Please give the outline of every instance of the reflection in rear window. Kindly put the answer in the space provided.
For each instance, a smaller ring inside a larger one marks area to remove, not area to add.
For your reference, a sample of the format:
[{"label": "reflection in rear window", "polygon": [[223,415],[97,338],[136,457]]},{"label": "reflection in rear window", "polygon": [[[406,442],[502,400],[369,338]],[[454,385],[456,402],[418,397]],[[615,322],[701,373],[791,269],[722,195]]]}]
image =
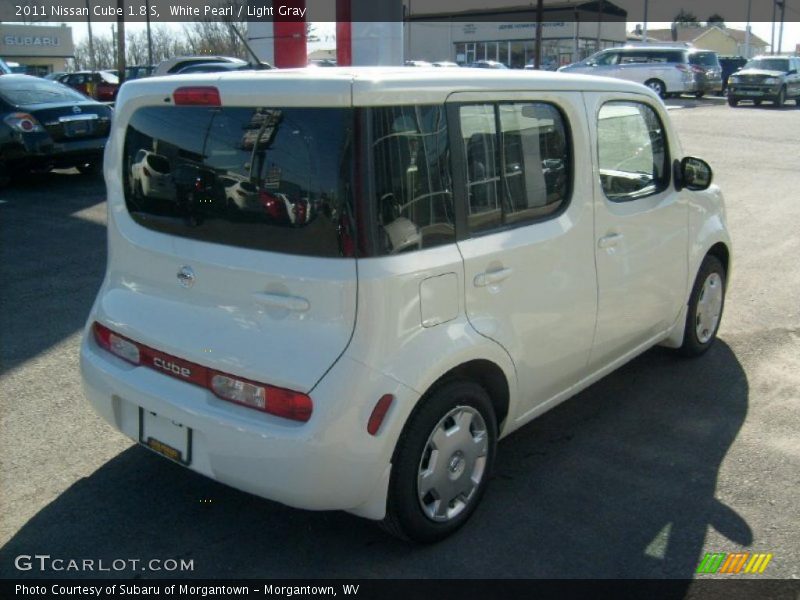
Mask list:
[{"label": "reflection in rear window", "polygon": [[269,108],[147,107],[138,110],[130,120],[125,143],[125,191],[127,208],[134,219],[143,226],[169,234],[233,246],[293,254],[332,257],[354,255],[354,230],[351,198],[352,109]]}]

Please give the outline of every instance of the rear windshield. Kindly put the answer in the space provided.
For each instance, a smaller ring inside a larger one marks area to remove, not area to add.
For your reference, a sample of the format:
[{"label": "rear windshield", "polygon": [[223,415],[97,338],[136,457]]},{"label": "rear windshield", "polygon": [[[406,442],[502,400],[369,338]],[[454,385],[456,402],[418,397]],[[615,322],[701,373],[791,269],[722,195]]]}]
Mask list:
[{"label": "rear windshield", "polygon": [[788,59],[774,58],[764,58],[760,59],[755,59],[748,61],[744,68],[749,69],[757,69],[777,71],[787,72],[789,69],[789,63]]},{"label": "rear windshield", "polygon": [[22,81],[2,81],[0,88],[0,96],[6,101],[13,105],[23,105],[66,102],[86,101],[86,97],[72,89],[59,83],[31,77]]},{"label": "rear windshield", "polygon": [[717,54],[712,52],[702,52],[700,53],[692,53],[689,55],[690,63],[696,65],[711,67],[715,67],[719,66],[719,63]]},{"label": "rear windshield", "polygon": [[127,208],[134,219],[143,226],[166,233],[214,243],[275,252],[326,257],[354,256],[354,233],[351,186],[353,110],[330,108],[276,108],[144,107],[133,114],[127,130],[124,154],[124,183]]}]

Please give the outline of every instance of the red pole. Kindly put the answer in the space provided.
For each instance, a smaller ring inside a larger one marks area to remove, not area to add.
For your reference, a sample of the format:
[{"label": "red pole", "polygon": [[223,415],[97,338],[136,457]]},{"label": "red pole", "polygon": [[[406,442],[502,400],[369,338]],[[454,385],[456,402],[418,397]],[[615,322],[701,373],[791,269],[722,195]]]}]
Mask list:
[{"label": "red pole", "polygon": [[276,13],[273,18],[274,52],[274,66],[281,68],[303,67],[307,66],[306,26],[305,17],[294,16],[290,14],[284,15],[277,14],[280,7],[289,13],[294,9],[305,10],[305,0],[281,0],[280,4],[273,2],[273,6]]},{"label": "red pole", "polygon": [[351,0],[336,0],[336,47],[337,65],[342,66],[348,66],[352,65],[352,35],[351,12]]}]

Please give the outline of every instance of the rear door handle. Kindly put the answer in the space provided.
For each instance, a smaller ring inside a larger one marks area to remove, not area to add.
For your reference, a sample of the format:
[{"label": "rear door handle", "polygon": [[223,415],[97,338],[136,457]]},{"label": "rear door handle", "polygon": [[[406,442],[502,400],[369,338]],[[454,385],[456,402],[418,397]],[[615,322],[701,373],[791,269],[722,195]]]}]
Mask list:
[{"label": "rear door handle", "polygon": [[475,275],[474,282],[475,287],[484,287],[502,282],[510,276],[514,271],[510,268],[502,268],[497,270],[489,271]]},{"label": "rear door handle", "polygon": [[287,309],[296,312],[307,312],[310,308],[310,302],[304,298],[296,296],[291,296],[273,293],[257,293],[253,295],[257,303],[263,306]]},{"label": "rear door handle", "polygon": [[615,246],[624,238],[623,234],[616,233],[614,234],[610,234],[599,239],[598,244],[599,248],[610,248]]}]

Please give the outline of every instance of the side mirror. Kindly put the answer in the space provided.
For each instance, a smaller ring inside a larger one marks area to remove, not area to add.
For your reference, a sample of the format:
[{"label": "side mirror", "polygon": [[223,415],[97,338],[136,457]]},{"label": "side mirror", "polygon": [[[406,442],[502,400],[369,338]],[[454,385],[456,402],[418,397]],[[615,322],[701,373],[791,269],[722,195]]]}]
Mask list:
[{"label": "side mirror", "polygon": [[701,191],[707,189],[711,184],[713,177],[713,173],[711,168],[706,162],[701,159],[693,157],[686,157],[678,163],[676,162],[676,188],[679,190],[684,188],[693,191]]}]

